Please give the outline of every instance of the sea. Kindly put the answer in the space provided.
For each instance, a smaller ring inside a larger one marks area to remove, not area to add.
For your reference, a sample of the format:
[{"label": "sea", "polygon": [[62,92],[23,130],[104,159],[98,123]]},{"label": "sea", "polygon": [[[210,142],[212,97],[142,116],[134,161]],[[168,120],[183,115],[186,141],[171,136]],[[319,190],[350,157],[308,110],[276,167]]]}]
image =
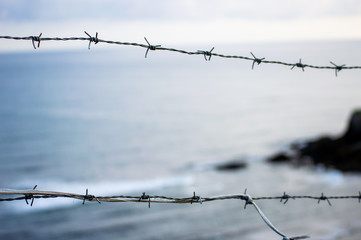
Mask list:
[{"label": "sea", "polygon": [[[286,149],[292,142],[300,142],[326,135],[337,138],[345,131],[351,112],[361,106],[361,69],[339,71],[336,78],[334,69],[312,69],[262,63],[252,68],[252,61],[214,57],[206,62],[203,55],[189,55],[159,50],[149,52],[147,58],[143,57],[147,49],[131,46],[108,46],[102,43],[81,49],[46,50],[47,43],[43,42],[38,50],[0,54],[0,189],[30,190],[37,184],[37,189],[84,194],[87,188],[92,195],[126,195],[141,196],[143,192],[150,195],[163,195],[171,197],[192,197],[194,192],[201,198],[229,194],[244,194],[245,188],[252,197],[292,195],[332,196],[337,195],[358,195],[361,188],[361,173],[344,173],[318,166],[271,165],[265,160],[275,153]],[[266,225],[251,205],[244,209],[244,200],[229,200],[188,204],[170,204],[152,203],[149,209],[147,203],[107,203],[87,202],[83,205],[81,200],[57,198],[53,199],[35,199],[32,207],[23,200],[19,201],[0,202],[0,239],[68,239],[132,239],[176,239],[180,240],[211,239],[283,239]],[[289,199],[286,205],[277,200],[258,200],[257,204],[276,227],[289,236],[308,234],[314,239],[322,240],[361,239],[361,205],[357,199],[331,200],[332,207],[327,202],[308,199]],[[170,46],[191,51],[214,48],[213,53],[249,56],[284,62],[331,66],[330,61],[348,66],[361,65],[361,41],[356,41],[320,42],[292,42],[188,45]],[[247,168],[232,171],[217,171],[214,166],[234,160],[247,162]]]}]

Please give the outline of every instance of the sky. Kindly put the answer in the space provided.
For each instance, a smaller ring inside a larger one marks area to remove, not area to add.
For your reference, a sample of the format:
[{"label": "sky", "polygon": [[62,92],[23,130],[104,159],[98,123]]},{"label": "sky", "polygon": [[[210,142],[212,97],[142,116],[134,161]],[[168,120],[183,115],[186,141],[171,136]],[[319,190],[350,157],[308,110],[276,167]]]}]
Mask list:
[{"label": "sky", "polygon": [[[172,45],[182,43],[208,43],[212,44],[221,43],[263,42],[296,41],[361,40],[361,0],[304,0],[300,1],[286,0],[218,0],[155,0],[151,1],[143,0],[45,0],[0,0],[0,35],[25,36],[37,35],[42,32],[44,37],[58,37],[84,36],[84,30],[92,34],[99,32],[100,39],[137,42],[143,42],[146,35],[151,42]],[[0,44],[0,51],[7,51],[27,49],[30,45],[8,40],[0,40],[6,44]],[[56,44],[50,44],[49,48],[56,48]]]}]

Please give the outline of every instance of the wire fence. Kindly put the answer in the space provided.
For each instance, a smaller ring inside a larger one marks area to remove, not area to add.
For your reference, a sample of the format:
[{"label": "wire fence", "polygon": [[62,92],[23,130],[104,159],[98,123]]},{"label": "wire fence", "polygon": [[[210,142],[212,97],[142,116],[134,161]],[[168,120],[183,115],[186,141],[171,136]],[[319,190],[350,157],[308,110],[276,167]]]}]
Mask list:
[{"label": "wire fence", "polygon": [[37,36],[18,37],[12,36],[0,36],[0,39],[23,40],[31,40],[34,49],[40,48],[40,42],[45,41],[88,41],[88,49],[90,49],[91,43],[97,44],[102,43],[120,45],[132,46],[141,47],[146,49],[145,58],[147,58],[149,51],[161,50],[165,51],[176,52],[189,55],[203,55],[206,61],[210,61],[212,56],[224,58],[239,59],[245,60],[252,61],[252,69],[254,69],[255,64],[260,65],[261,63],[270,64],[275,64],[287,66],[291,67],[292,70],[296,67],[301,68],[304,72],[305,68],[324,69],[329,69],[334,70],[337,78],[337,73],[344,69],[361,69],[361,66],[347,66],[344,64],[338,65],[331,61],[330,62],[331,66],[321,66],[313,65],[302,63],[302,59],[295,63],[290,63],[279,61],[267,60],[264,58],[258,58],[250,51],[251,57],[236,55],[226,55],[218,53],[213,52],[214,47],[210,50],[205,50],[189,51],[172,48],[163,47],[160,45],[153,45],[144,37],[146,44],[129,42],[125,42],[108,40],[99,39],[97,31],[95,37],[91,36],[90,34],[85,31],[86,37],[42,37],[42,32]]},{"label": "wire fence", "polygon": [[[147,203],[150,209],[152,203],[190,204],[197,203],[201,204],[207,202],[226,200],[244,200],[244,210],[248,205],[252,205],[269,228],[282,237],[282,240],[302,239],[310,237],[305,235],[290,237],[277,229],[265,215],[256,203],[256,201],[263,200],[278,200],[285,204],[291,199],[310,199],[318,202],[325,201],[331,206],[331,200],[342,199],[340,200],[351,199],[357,199],[359,203],[361,200],[361,191],[357,195],[335,196],[327,196],[322,193],[320,196],[299,195],[289,195],[284,192],[283,195],[275,196],[251,197],[246,191],[242,194],[223,195],[208,197],[199,197],[194,191],[193,196],[184,198],[164,196],[142,194],[138,196],[121,195],[105,196],[97,196],[89,194],[88,188],[84,194],[79,194],[63,192],[37,190],[37,185],[31,190],[22,190],[0,189],[0,196],[11,196],[7,198],[0,198],[0,202],[25,200],[26,204],[33,206],[35,199],[66,198],[81,200],[84,205],[86,201],[95,201],[99,203],[105,202],[118,203],[124,202]],[[265,58],[258,58],[250,51],[252,57],[233,55],[226,55],[213,52],[214,47],[208,51],[203,50],[189,51],[172,48],[161,47],[161,45],[153,45],[144,37],[146,44],[98,39],[98,33],[93,37],[85,31],[86,37],[42,37],[42,33],[37,36],[18,37],[10,36],[0,36],[0,39],[23,40],[30,40],[34,49],[39,48],[42,41],[88,41],[88,50],[93,42],[95,44],[102,43],[120,45],[141,47],[146,49],[145,58],[147,58],[149,51],[161,50],[190,55],[202,55],[206,61],[210,61],[212,56],[216,57],[247,60],[252,62],[252,70],[256,64],[260,65],[261,63],[282,65],[292,67],[290,69],[301,68],[304,72],[305,68],[324,69],[330,69],[335,71],[335,76],[340,71],[344,69],[361,69],[361,66],[354,66],[338,65],[330,61],[332,66],[319,66],[302,63],[301,59],[296,63],[289,63],[278,61],[265,60]]]},{"label": "wire fence", "polygon": [[343,200],[348,199],[357,199],[360,204],[361,198],[361,193],[359,190],[358,195],[331,196],[327,196],[322,193],[320,196],[300,195],[289,195],[284,192],[283,195],[275,196],[251,197],[247,192],[247,188],[243,194],[235,194],[206,197],[197,196],[194,191],[193,196],[184,198],[164,196],[154,195],[147,195],[144,191],[142,195],[137,196],[123,195],[101,196],[90,195],[88,189],[86,189],[85,194],[79,194],[63,192],[51,191],[36,190],[37,186],[36,184],[32,190],[22,190],[0,189],[0,195],[15,196],[10,198],[0,198],[0,202],[25,200],[26,204],[33,206],[35,199],[43,198],[47,199],[52,198],[68,198],[82,200],[83,205],[87,201],[95,201],[100,204],[103,202],[119,203],[124,202],[147,203],[149,208],[151,207],[151,203],[162,203],[185,204],[201,203],[224,200],[244,200],[244,209],[246,209],[247,205],[252,205],[269,228],[282,237],[282,240],[302,239],[310,237],[308,235],[304,235],[293,237],[289,237],[275,227],[262,211],[255,201],[264,200],[279,200],[285,204],[291,199],[295,200],[298,199],[307,199],[316,200],[318,204],[322,201],[326,201],[332,207],[330,200],[334,200],[339,199]]}]

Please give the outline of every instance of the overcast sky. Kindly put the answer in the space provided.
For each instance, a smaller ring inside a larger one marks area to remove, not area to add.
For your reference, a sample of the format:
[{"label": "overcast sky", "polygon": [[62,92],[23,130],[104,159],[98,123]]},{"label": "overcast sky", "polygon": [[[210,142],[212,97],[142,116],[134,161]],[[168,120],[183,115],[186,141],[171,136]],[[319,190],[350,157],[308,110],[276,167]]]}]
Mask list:
[{"label": "overcast sky", "polygon": [[[284,0],[251,0],[247,1],[237,0],[158,0],[152,1],[140,0],[9,0],[0,0],[0,35],[6,35],[23,36],[36,35],[42,32],[44,36],[82,36],[84,30],[92,33],[99,32],[99,38],[117,40],[142,42],[143,35],[156,42],[169,43],[203,43],[208,42],[215,43],[220,42],[224,43],[247,42],[292,41],[361,39],[361,0],[304,0],[300,1]],[[14,42],[7,41],[5,46],[0,43],[0,50],[12,49]]]}]

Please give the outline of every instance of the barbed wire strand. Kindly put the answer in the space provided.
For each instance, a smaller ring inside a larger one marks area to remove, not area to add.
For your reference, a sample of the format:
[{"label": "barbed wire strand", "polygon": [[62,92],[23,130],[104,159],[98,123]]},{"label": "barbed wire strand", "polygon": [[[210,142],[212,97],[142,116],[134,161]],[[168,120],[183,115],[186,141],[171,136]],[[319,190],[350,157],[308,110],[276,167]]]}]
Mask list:
[{"label": "barbed wire strand", "polygon": [[40,48],[40,41],[89,41],[88,48],[90,51],[90,46],[92,42],[95,44],[102,43],[120,45],[141,47],[146,48],[145,57],[146,59],[150,50],[154,51],[156,50],[160,50],[180,53],[190,55],[203,55],[206,61],[210,61],[212,56],[221,57],[221,58],[238,59],[252,61],[252,70],[256,62],[258,66],[262,63],[269,64],[276,64],[280,65],[289,66],[291,70],[297,67],[302,69],[302,71],[305,71],[305,68],[324,69],[330,69],[335,70],[336,77],[341,70],[348,69],[361,69],[361,66],[347,66],[344,64],[338,65],[330,61],[331,66],[321,66],[306,64],[302,63],[301,59],[295,63],[289,63],[280,61],[266,60],[263,58],[258,58],[251,52],[252,57],[243,56],[237,55],[227,55],[211,52],[216,48],[214,47],[209,51],[200,50],[194,51],[189,51],[173,48],[161,47],[161,45],[152,45],[145,36],[146,44],[130,42],[125,42],[99,39],[97,31],[95,37],[93,37],[85,31],[83,32],[89,37],[42,37],[42,32],[37,36],[18,37],[12,36],[0,36],[0,39],[21,40],[31,40],[34,49]]},{"label": "barbed wire strand", "polygon": [[96,201],[100,204],[102,202],[147,202],[150,209],[152,203],[165,203],[184,204],[189,203],[191,204],[196,203],[200,203],[223,200],[245,200],[244,210],[247,205],[253,205],[258,213],[269,228],[282,237],[282,240],[291,240],[309,238],[308,234],[294,237],[289,237],[276,228],[265,215],[255,201],[262,200],[273,200],[278,199],[285,204],[287,203],[289,199],[310,199],[317,200],[317,204],[321,201],[327,201],[331,207],[330,199],[358,199],[359,203],[361,200],[361,193],[359,190],[358,195],[332,196],[327,196],[322,193],[321,196],[311,196],[307,195],[299,196],[292,196],[285,193],[281,196],[251,197],[247,192],[247,188],[243,194],[238,194],[222,195],[210,197],[203,197],[197,196],[195,192],[193,192],[193,196],[184,198],[153,195],[148,195],[144,192],[139,196],[122,195],[100,196],[90,195],[87,188],[85,195],[72,193],[53,191],[36,190],[37,185],[31,190],[22,190],[0,189],[0,195],[25,195],[21,197],[0,198],[0,201],[12,201],[25,200],[28,205],[31,198],[31,205],[33,207],[34,199],[45,198],[69,198],[81,200],[83,205],[87,201]]}]

